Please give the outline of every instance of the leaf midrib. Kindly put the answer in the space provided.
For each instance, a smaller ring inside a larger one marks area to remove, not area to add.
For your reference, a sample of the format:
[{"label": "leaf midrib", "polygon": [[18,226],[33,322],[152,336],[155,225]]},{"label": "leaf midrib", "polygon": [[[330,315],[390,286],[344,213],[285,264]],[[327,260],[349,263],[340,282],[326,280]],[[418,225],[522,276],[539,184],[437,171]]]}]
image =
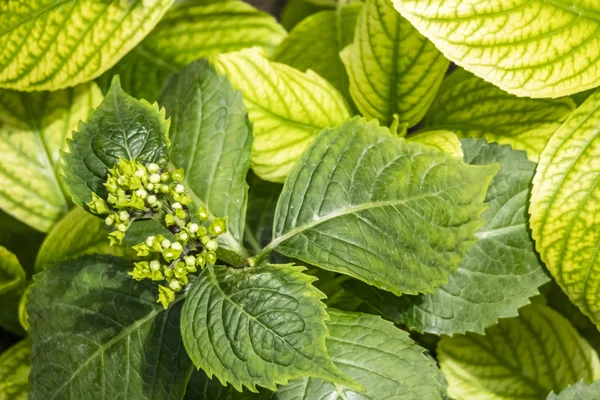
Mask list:
[{"label": "leaf midrib", "polygon": [[71,375],[69,379],[64,382],[57,390],[50,400],[54,400],[77,376],[84,368],[111,347],[123,339],[129,337],[131,333],[132,333],[154,319],[158,315],[163,312],[169,312],[174,305],[184,300],[187,296],[188,291],[184,291],[170,306],[167,310],[157,307],[145,317],[137,321],[122,331],[106,343],[102,345],[93,353],[89,356],[87,360],[80,365]]}]

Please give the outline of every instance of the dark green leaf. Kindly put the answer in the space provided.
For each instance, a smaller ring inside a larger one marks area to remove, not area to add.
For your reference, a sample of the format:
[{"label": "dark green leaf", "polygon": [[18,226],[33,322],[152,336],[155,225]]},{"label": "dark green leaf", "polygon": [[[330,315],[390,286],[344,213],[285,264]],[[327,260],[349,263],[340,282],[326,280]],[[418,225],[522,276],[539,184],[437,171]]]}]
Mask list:
[{"label": "dark green leaf", "polygon": [[246,390],[241,393],[231,387],[224,387],[216,378],[210,379],[207,376],[202,370],[194,370],[189,381],[184,400],[266,400],[270,399],[270,392],[266,390],[261,390],[260,393],[254,393]]},{"label": "dark green leaf", "polygon": [[333,2],[329,4],[315,4],[307,0],[288,0],[285,4],[281,17],[281,23],[286,30],[290,31],[299,23],[309,16],[320,11],[335,9],[335,5]]},{"label": "dark green leaf", "polygon": [[466,257],[459,265],[459,269],[451,275],[448,283],[437,288],[433,294],[397,297],[387,293],[355,284],[351,291],[362,297],[385,316],[397,323],[404,324],[413,330],[438,334],[463,333],[467,331],[482,333],[485,327],[495,324],[499,318],[515,317],[519,308],[529,303],[529,298],[538,294],[538,287],[549,280],[536,253],[527,225],[527,209],[530,187],[536,164],[527,160],[525,152],[512,150],[509,146],[500,146],[481,140],[463,139],[462,144],[465,162],[474,165],[487,165],[500,162],[501,168],[489,187],[486,199],[488,209],[483,215],[486,224],[476,233],[478,242],[468,250]]},{"label": "dark green leaf", "polygon": [[481,214],[485,208],[483,201],[488,186],[498,166],[471,166],[452,156],[429,147],[392,136],[387,129],[379,127],[377,123],[355,118],[338,128],[326,130],[298,162],[286,182],[278,204],[274,227],[274,240],[263,254],[271,249],[325,269],[349,275],[396,294],[430,292],[437,286],[447,282],[448,275],[455,270],[469,247],[475,243],[475,232],[482,225]]},{"label": "dark green leaf", "polygon": [[424,354],[425,350],[414,343],[405,332],[378,317],[365,314],[343,312],[330,310],[331,320],[328,324],[331,332],[327,344],[331,357],[341,370],[364,386],[365,391],[359,391],[340,385],[334,385],[319,379],[307,378],[295,381],[277,391],[273,397],[278,400],[324,399],[331,400],[362,399],[385,400],[426,400],[443,399],[445,391],[443,378],[434,361]]},{"label": "dark green leaf", "polygon": [[224,247],[243,256],[247,254],[242,245],[246,212],[248,186],[246,182],[246,176],[250,168],[252,141],[252,132],[241,94],[233,89],[225,77],[218,75],[206,60],[199,60],[186,67],[181,73],[171,77],[160,101],[171,120],[171,128],[170,132],[171,146],[169,150],[170,162],[177,168],[183,168],[185,172],[185,185],[189,190],[195,206],[205,205],[216,217],[227,217],[227,233],[219,238]]},{"label": "dark green leaf", "polygon": [[137,282],[126,274],[131,267],[130,262],[111,256],[88,255],[77,259],[65,261],[36,275],[34,288],[29,296],[28,308],[32,345],[31,400],[61,399],[86,400],[122,399],[127,400],[150,399],[182,399],[192,365],[181,341],[179,323],[183,296],[166,311],[156,301],[156,284],[147,281]]},{"label": "dark green leaf", "polygon": [[18,335],[23,335],[24,332],[19,321],[18,312],[18,308],[20,300],[26,288],[26,274],[15,255],[0,245],[0,327]]},{"label": "dark green leaf", "polygon": [[259,253],[263,248],[269,244],[272,239],[272,233],[273,221],[277,202],[282,189],[283,185],[261,180],[255,174],[251,173],[248,179],[250,188],[248,196],[248,210],[246,218],[245,242],[255,253]]},{"label": "dark green leaf", "polygon": [[37,252],[44,239],[44,234],[32,228],[0,210],[0,225],[3,229],[0,229],[0,246],[3,246],[16,255],[28,275],[32,275]]},{"label": "dark green leaf", "polygon": [[110,89],[101,105],[92,112],[86,122],[79,125],[78,130],[69,142],[69,152],[63,153],[65,179],[74,202],[82,207],[91,200],[93,191],[102,197],[106,197],[107,191],[103,185],[108,174],[108,170],[122,157],[128,159],[136,159],[143,163],[157,162],[162,163],[167,161],[167,141],[168,124],[165,120],[164,111],[159,109],[157,104],[152,105],[146,101],[132,98],[123,91],[117,76],[113,81]]},{"label": "dark green leaf", "polygon": [[223,384],[229,383],[239,390],[244,386],[254,391],[256,384],[274,390],[277,384],[286,384],[288,380],[306,376],[312,376],[339,382],[349,382],[328,357],[325,341],[327,335],[325,306],[321,301],[324,295],[312,286],[313,278],[302,273],[303,268],[290,265],[276,265],[264,264],[253,268],[240,269],[218,266],[206,268],[192,284],[184,307],[181,325],[184,344],[196,366],[203,369],[211,378],[214,374]]},{"label": "dark green leaf", "polygon": [[588,385],[584,384],[583,382],[579,382],[575,384],[569,386],[557,395],[553,392],[548,395],[547,400],[597,400],[600,396],[600,380]]}]

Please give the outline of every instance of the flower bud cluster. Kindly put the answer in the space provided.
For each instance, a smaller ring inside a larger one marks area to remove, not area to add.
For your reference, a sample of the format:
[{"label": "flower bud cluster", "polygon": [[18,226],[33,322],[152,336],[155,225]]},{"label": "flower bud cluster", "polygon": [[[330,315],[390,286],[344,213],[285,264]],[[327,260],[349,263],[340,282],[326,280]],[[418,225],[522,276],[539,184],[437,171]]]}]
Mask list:
[{"label": "flower bud cluster", "polygon": [[174,236],[167,238],[162,235],[150,236],[143,242],[132,247],[140,257],[153,256],[153,260],[136,262],[133,269],[129,274],[136,280],[150,279],[165,284],[158,286],[158,301],[166,308],[175,298],[176,293],[181,291],[189,281],[188,274],[196,272],[207,264],[214,264],[217,260],[216,252],[219,246],[215,239],[227,230],[225,218],[217,218],[209,221],[210,212],[202,205],[193,216],[189,208],[193,201],[183,185],[184,173],[181,168],[170,173],[157,164],[152,163],[145,165],[135,160],[128,160],[121,158],[115,166],[110,169],[105,186],[108,192],[106,201],[94,193],[91,202],[87,204],[91,212],[101,215],[107,215],[104,222],[114,230],[108,235],[112,244],[120,244],[133,221],[140,219],[159,218]]}]

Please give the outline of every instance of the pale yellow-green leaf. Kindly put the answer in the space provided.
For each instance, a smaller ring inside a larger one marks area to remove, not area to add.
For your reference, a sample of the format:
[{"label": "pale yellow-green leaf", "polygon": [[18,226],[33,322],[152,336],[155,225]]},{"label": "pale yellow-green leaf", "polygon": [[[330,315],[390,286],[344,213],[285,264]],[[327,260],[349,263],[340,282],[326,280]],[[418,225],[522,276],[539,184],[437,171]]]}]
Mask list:
[{"label": "pale yellow-green leaf", "polygon": [[448,393],[454,400],[517,400],[521,399],[542,400],[552,391],[559,392],[566,387],[581,380],[589,384],[600,377],[600,362],[596,352],[577,332],[564,317],[543,304],[532,304],[521,309],[519,317],[500,320],[499,324],[487,329],[485,336],[475,334],[459,335],[452,337],[444,336],[438,346],[438,359],[441,368],[448,382]]},{"label": "pale yellow-green leaf", "polygon": [[533,188],[530,208],[531,218],[530,224],[537,249],[550,272],[567,295],[596,325],[600,326],[600,260],[599,256],[600,240],[600,164],[598,160],[600,156],[600,92],[596,92],[571,115],[551,138],[541,157],[533,183]]},{"label": "pale yellow-green leaf", "polygon": [[28,340],[22,340],[1,354],[0,359],[0,400],[27,400],[29,397],[29,390],[30,386],[28,378],[31,367],[30,356],[31,358],[31,342]]},{"label": "pale yellow-green leaf", "polygon": [[162,19],[143,41],[139,44],[116,65],[99,78],[100,86],[108,90],[112,77],[116,74],[120,75],[122,86],[127,93],[135,97],[155,101],[169,74],[182,68],[189,63],[200,58],[256,46],[271,52],[286,36],[286,30],[269,14],[259,11],[250,5],[241,1],[209,2],[188,1],[169,10]]},{"label": "pale yellow-green leaf", "polygon": [[537,98],[566,96],[600,85],[600,1],[591,0],[393,0],[395,8],[438,47],[450,60],[512,94]]},{"label": "pale yellow-green leaf", "polygon": [[542,99],[520,98],[505,92],[491,84],[463,70],[459,69],[447,77],[442,84],[438,93],[423,121],[421,130],[433,130],[446,129],[455,132],[459,137],[484,138],[488,141],[511,145],[514,149],[526,151],[529,159],[536,162],[552,135],[575,108],[574,102],[568,97],[557,99]]},{"label": "pale yellow-green leaf", "polygon": [[323,129],[341,124],[350,117],[346,103],[340,93],[336,91],[332,85],[312,71],[302,72],[283,64],[269,61],[260,50],[253,48],[214,57],[213,62],[218,72],[227,75],[233,87],[242,92],[250,120],[253,124],[254,141],[252,151],[252,166],[255,173],[265,181],[283,182],[296,160]]},{"label": "pale yellow-green leaf", "polygon": [[430,131],[414,135],[408,138],[407,140],[417,142],[436,148],[441,151],[451,154],[462,159],[463,153],[461,143],[455,133],[443,130],[438,131]]},{"label": "pale yellow-green leaf", "polygon": [[394,119],[394,114],[398,115],[399,122],[405,122],[412,126],[416,125],[426,112],[435,95],[448,66],[448,62],[429,40],[424,37],[406,20],[394,10],[389,0],[368,0],[361,11],[355,31],[354,42],[343,50],[341,55],[350,79],[350,92],[359,111],[367,118],[378,118],[383,125],[390,125]]},{"label": "pale yellow-green leaf", "polygon": [[18,317],[18,307],[20,299],[26,287],[26,274],[16,256],[4,247],[0,246],[0,328],[8,330],[16,334],[22,333]]},{"label": "pale yellow-green leaf", "polygon": [[61,149],[65,149],[66,139],[77,126],[78,121],[87,119],[92,108],[100,103],[102,97],[100,90],[93,82],[56,92],[21,93],[9,90],[0,90],[0,208],[34,228],[46,232],[68,210],[70,203],[62,190],[58,163]]},{"label": "pale yellow-green leaf", "polygon": [[111,67],[146,36],[172,4],[173,0],[35,0],[22,1],[8,0],[0,2],[0,87],[24,91],[39,90],[56,90],[88,81],[95,78]]}]

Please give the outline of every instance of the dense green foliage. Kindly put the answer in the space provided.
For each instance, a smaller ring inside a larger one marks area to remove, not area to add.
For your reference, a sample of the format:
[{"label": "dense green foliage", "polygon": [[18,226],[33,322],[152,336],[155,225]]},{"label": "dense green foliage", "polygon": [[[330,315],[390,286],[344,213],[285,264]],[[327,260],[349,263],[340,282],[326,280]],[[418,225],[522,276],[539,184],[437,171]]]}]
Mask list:
[{"label": "dense green foliage", "polygon": [[0,3],[0,297],[0,400],[163,400],[600,400],[600,169],[597,156],[600,152],[600,7],[595,0],[289,0],[278,19],[239,0],[10,0]]}]

